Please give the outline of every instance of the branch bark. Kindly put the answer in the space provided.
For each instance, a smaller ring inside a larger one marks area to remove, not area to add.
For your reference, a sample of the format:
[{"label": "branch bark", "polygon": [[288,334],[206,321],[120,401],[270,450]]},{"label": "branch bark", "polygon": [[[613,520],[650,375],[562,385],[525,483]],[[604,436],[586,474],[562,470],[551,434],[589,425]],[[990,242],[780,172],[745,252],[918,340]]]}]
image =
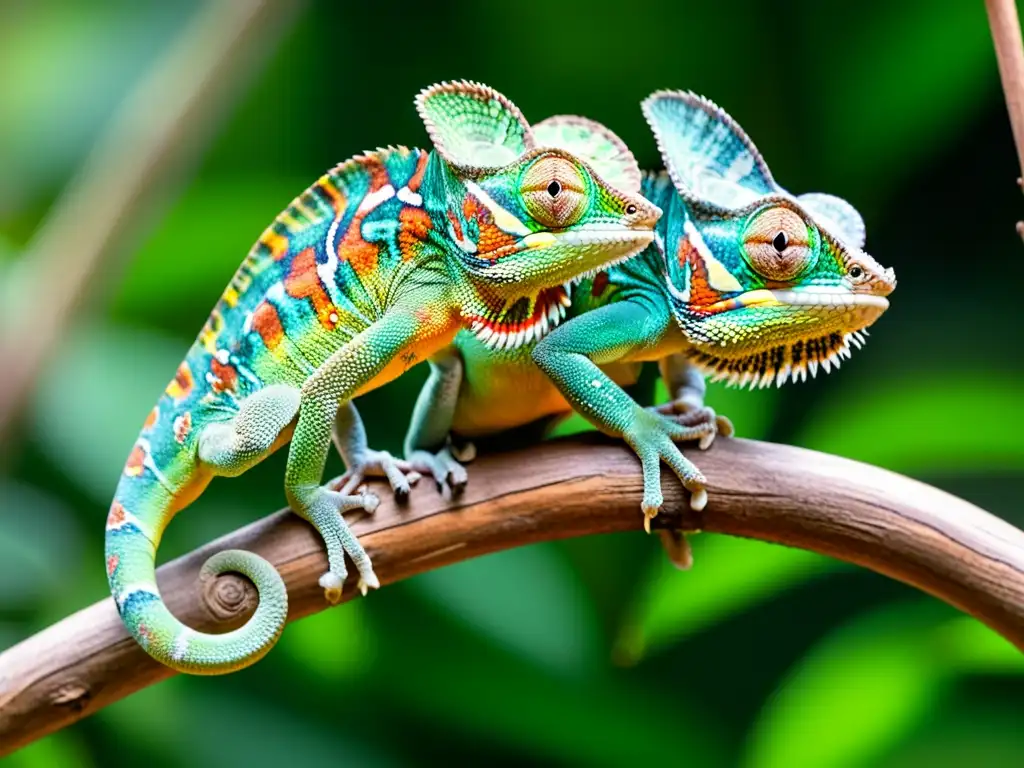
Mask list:
[{"label": "branch bark", "polygon": [[[1008,110],[1019,162],[1022,169],[1022,177],[1018,177],[1018,185],[1024,189],[1024,99],[1024,45],[1015,0],[986,0],[986,8],[995,49],[1000,77]],[[1024,222],[1017,222],[1017,233],[1024,237]]]},{"label": "branch bark", "polygon": [[[1024,651],[1024,532],[962,500],[924,484],[869,465],[793,447],[733,439],[720,441],[699,460],[710,481],[708,508],[700,514],[689,510],[677,479],[665,473],[666,511],[655,520],[655,527],[712,531],[805,548],[861,565],[917,587],[977,617]],[[596,434],[553,441],[521,451],[483,456],[473,464],[470,484],[455,504],[444,503],[429,482],[420,482],[406,507],[385,498],[375,515],[357,519],[353,526],[372,558],[383,585],[485,553],[541,541],[641,528],[641,477],[634,455]],[[108,597],[0,654],[0,757],[174,673],[152,660],[126,633]],[[225,631],[240,625],[254,610],[255,589],[240,576],[226,575],[197,586],[200,565],[214,552],[230,547],[256,551],[278,567],[289,589],[289,621],[327,608],[317,581],[327,564],[322,544],[310,526],[283,510],[161,567],[157,576],[169,608],[191,626],[206,631]],[[354,580],[346,585],[345,600],[354,596]]]}]

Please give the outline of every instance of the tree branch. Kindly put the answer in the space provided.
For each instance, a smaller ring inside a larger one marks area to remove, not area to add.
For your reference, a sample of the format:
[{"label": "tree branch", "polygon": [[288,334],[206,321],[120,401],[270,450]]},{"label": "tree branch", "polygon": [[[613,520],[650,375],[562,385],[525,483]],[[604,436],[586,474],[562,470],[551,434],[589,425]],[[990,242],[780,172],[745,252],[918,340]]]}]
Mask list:
[{"label": "tree branch", "polygon": [[[1024,179],[1024,48],[1015,0],[986,0],[986,8],[995,49],[1000,77],[1006,101],[1018,156]],[[1024,238],[1024,222],[1018,222],[1017,231]],[[1018,184],[1024,188],[1024,183],[1018,177]]]},{"label": "tree branch", "polygon": [[[677,479],[665,473],[666,509],[654,526],[711,531],[805,548],[855,563],[915,586],[969,612],[1024,650],[1024,533],[971,504],[919,482],[857,462],[792,447],[741,440],[721,440],[699,460],[711,482],[708,507],[701,513],[690,512]],[[446,504],[428,481],[421,482],[404,508],[385,498],[374,516],[361,516],[354,524],[384,585],[451,563],[524,544],[590,534],[641,529],[641,476],[635,457],[623,447],[594,434],[549,442],[525,450],[480,457],[472,466],[471,483],[456,504]],[[0,757],[174,673],[148,657],[125,631],[108,597],[0,654]],[[291,621],[327,607],[317,580],[327,567],[323,546],[311,527],[289,512],[279,512],[163,566],[158,573],[160,588],[171,610],[190,626],[207,631],[223,631],[240,625],[254,610],[254,587],[240,576],[224,575],[196,588],[198,570],[209,555],[226,547],[256,551],[278,566],[289,591]],[[354,579],[346,585],[345,600],[353,597]]]}]

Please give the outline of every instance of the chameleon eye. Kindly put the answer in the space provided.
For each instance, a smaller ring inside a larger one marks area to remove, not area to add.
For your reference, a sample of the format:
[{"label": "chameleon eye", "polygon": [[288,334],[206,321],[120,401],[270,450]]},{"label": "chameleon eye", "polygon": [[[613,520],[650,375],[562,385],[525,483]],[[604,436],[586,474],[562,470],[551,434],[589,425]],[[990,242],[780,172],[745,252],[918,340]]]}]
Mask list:
[{"label": "chameleon eye", "polygon": [[568,227],[580,220],[586,208],[587,199],[585,182],[578,167],[565,157],[546,155],[538,158],[524,172],[520,186],[520,192],[528,213],[543,226],[558,229]]},{"label": "chameleon eye", "polygon": [[747,261],[758,274],[767,279],[777,281],[787,281],[793,279],[811,265],[815,257],[809,243],[808,228],[802,217],[790,208],[783,206],[776,206],[759,212],[749,222],[744,234],[743,251]]}]

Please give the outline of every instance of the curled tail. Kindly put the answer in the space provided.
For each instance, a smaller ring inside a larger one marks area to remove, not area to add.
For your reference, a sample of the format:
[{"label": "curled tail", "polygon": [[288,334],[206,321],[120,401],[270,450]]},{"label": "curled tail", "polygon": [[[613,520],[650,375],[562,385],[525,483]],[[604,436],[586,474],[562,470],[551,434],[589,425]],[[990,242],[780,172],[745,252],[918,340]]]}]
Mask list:
[{"label": "curled tail", "polygon": [[[106,568],[111,592],[125,626],[136,640],[153,658],[179,672],[208,675],[225,673],[249,666],[264,656],[276,642],[286,622],[287,612],[287,593],[281,576],[268,561],[250,552],[227,550],[214,555],[202,567],[203,576],[237,571],[252,580],[259,594],[257,611],[242,627],[224,634],[200,633],[186,626],[167,609],[158,591],[155,570],[155,554],[164,529],[181,504],[154,459],[149,441],[140,437],[121,477],[107,521],[105,541]],[[175,467],[195,465],[179,454]]]}]

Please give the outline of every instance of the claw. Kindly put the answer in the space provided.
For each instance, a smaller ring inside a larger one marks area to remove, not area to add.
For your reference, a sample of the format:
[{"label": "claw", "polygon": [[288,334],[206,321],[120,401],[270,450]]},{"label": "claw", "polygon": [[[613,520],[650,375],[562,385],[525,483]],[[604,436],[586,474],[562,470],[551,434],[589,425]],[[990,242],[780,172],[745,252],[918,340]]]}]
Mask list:
[{"label": "claw", "polygon": [[707,504],[708,498],[706,490],[702,488],[691,493],[690,506],[692,510],[699,512],[703,510]]},{"label": "claw", "polygon": [[333,572],[329,571],[320,576],[319,584],[324,590],[325,599],[333,605],[338,603],[342,596],[343,579]]},{"label": "claw", "polygon": [[651,522],[653,518],[657,516],[659,511],[658,507],[651,508],[644,508],[642,509],[644,516],[644,528],[647,534],[651,534]]},{"label": "claw", "polygon": [[692,551],[687,536],[680,530],[660,530],[658,533],[669,560],[680,570],[688,570],[692,567],[693,561]]},{"label": "claw", "polygon": [[707,450],[712,444],[717,434],[713,431],[700,438],[698,445],[700,450]]},{"label": "claw", "polygon": [[379,580],[375,573],[372,570],[366,574],[362,574],[358,582],[357,586],[362,596],[366,597],[369,589],[377,589],[381,586]]}]

